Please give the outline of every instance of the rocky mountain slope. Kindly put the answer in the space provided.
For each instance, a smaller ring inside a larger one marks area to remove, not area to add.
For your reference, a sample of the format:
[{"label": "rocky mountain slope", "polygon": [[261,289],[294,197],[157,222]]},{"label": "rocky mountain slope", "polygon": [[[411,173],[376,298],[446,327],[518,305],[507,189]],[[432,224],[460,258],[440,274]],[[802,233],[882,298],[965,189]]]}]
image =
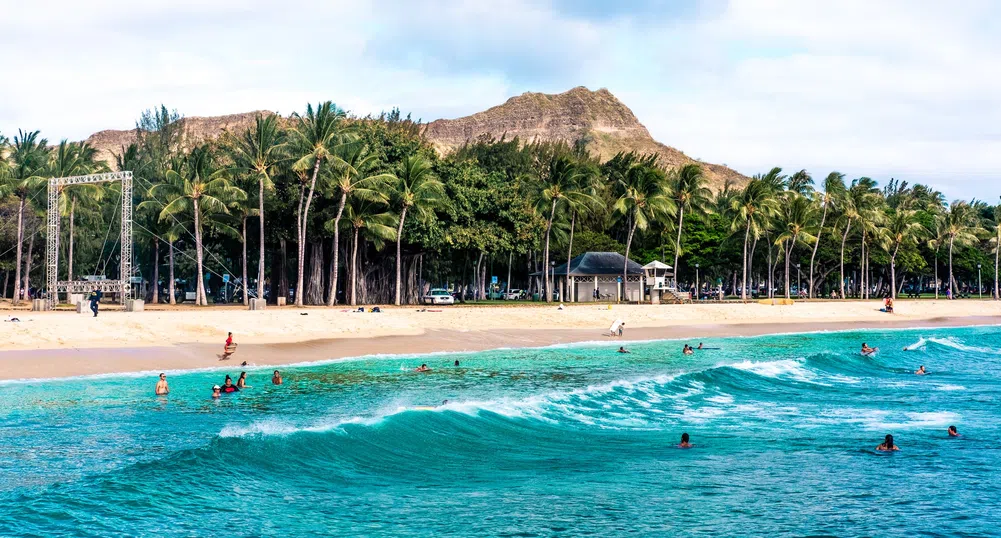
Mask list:
[{"label": "rocky mountain slope", "polygon": [[[591,91],[582,86],[560,94],[526,93],[512,98],[503,104],[466,117],[455,119],[440,119],[427,124],[424,134],[440,153],[447,154],[467,142],[483,136],[511,139],[516,136],[523,141],[564,141],[571,144],[583,138],[587,140],[589,149],[606,159],[621,151],[633,151],[644,154],[657,153],[665,166],[671,168],[695,161],[679,150],[656,141],[628,108],[606,89]],[[238,132],[252,126],[258,113],[273,114],[266,110],[214,117],[188,117],[183,119],[186,134],[185,145],[189,146],[220,135],[225,131]],[[110,164],[114,164],[114,154],[120,153],[134,138],[135,130],[106,130],[94,134],[86,141],[98,149],[100,157]],[[718,189],[728,179],[739,185],[746,181],[746,177],[722,165],[701,163],[713,189]]]},{"label": "rocky mountain slope", "polygon": [[[657,142],[637,119],[631,110],[606,89],[591,91],[582,86],[560,94],[525,93],[511,98],[503,104],[466,117],[449,120],[443,119],[432,122],[427,126],[426,135],[440,152],[446,153],[483,135],[499,138],[506,135],[508,139],[518,136],[522,141],[565,141],[571,144],[582,138],[588,140],[588,148],[606,160],[621,151],[633,151],[644,154],[659,153],[661,163],[671,168],[695,161],[679,150]],[[722,165],[701,163],[714,190],[720,188],[727,179],[741,185],[748,178]]]}]

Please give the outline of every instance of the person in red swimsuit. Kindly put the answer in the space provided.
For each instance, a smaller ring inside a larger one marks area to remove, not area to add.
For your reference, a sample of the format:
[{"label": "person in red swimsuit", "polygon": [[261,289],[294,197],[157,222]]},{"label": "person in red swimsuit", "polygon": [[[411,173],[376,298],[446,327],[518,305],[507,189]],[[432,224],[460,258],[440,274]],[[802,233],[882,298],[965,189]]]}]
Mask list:
[{"label": "person in red swimsuit", "polygon": [[228,359],[236,350],[237,345],[233,341],[233,336],[232,332],[229,332],[224,347],[224,352],[221,359]]}]

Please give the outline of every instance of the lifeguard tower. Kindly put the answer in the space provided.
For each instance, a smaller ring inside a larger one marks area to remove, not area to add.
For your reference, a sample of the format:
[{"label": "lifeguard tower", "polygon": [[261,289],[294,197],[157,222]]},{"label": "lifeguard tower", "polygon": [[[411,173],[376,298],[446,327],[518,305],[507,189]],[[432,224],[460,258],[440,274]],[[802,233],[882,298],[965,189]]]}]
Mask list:
[{"label": "lifeguard tower", "polygon": [[647,264],[642,267],[644,275],[645,286],[650,297],[651,304],[659,304],[665,299],[674,302],[680,301],[681,297],[677,294],[674,278],[674,272],[672,267],[662,262],[656,260]]}]

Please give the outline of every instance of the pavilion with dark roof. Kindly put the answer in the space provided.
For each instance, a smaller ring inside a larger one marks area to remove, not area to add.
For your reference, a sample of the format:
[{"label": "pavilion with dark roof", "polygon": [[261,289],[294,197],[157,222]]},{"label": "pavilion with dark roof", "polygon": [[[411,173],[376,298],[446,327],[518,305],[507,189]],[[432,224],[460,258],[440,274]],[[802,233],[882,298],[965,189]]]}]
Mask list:
[{"label": "pavilion with dark roof", "polygon": [[[561,297],[568,302],[623,301],[640,302],[644,297],[644,271],[641,265],[629,259],[628,263],[623,255],[615,252],[586,252],[572,259],[569,264],[565,263],[556,266],[550,270],[554,278],[554,290],[562,290]],[[625,265],[626,282],[621,284]],[[542,276],[540,271],[534,276]]]}]

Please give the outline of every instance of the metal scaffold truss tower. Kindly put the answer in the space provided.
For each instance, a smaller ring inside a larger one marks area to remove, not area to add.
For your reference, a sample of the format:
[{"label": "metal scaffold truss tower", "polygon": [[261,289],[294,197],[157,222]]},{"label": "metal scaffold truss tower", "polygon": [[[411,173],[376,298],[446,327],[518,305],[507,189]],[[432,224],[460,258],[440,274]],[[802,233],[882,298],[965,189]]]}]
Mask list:
[{"label": "metal scaffold truss tower", "polygon": [[[101,291],[119,293],[123,306],[130,299],[133,249],[132,236],[132,171],[117,172],[58,178],[51,178],[48,183],[47,229],[46,254],[47,301],[50,309],[57,304],[60,292],[73,293],[86,293],[98,287]],[[58,281],[58,267],[60,232],[60,216],[59,205],[60,187],[82,184],[109,182],[121,181],[121,224],[119,280],[108,280],[94,281],[84,280]]]}]

